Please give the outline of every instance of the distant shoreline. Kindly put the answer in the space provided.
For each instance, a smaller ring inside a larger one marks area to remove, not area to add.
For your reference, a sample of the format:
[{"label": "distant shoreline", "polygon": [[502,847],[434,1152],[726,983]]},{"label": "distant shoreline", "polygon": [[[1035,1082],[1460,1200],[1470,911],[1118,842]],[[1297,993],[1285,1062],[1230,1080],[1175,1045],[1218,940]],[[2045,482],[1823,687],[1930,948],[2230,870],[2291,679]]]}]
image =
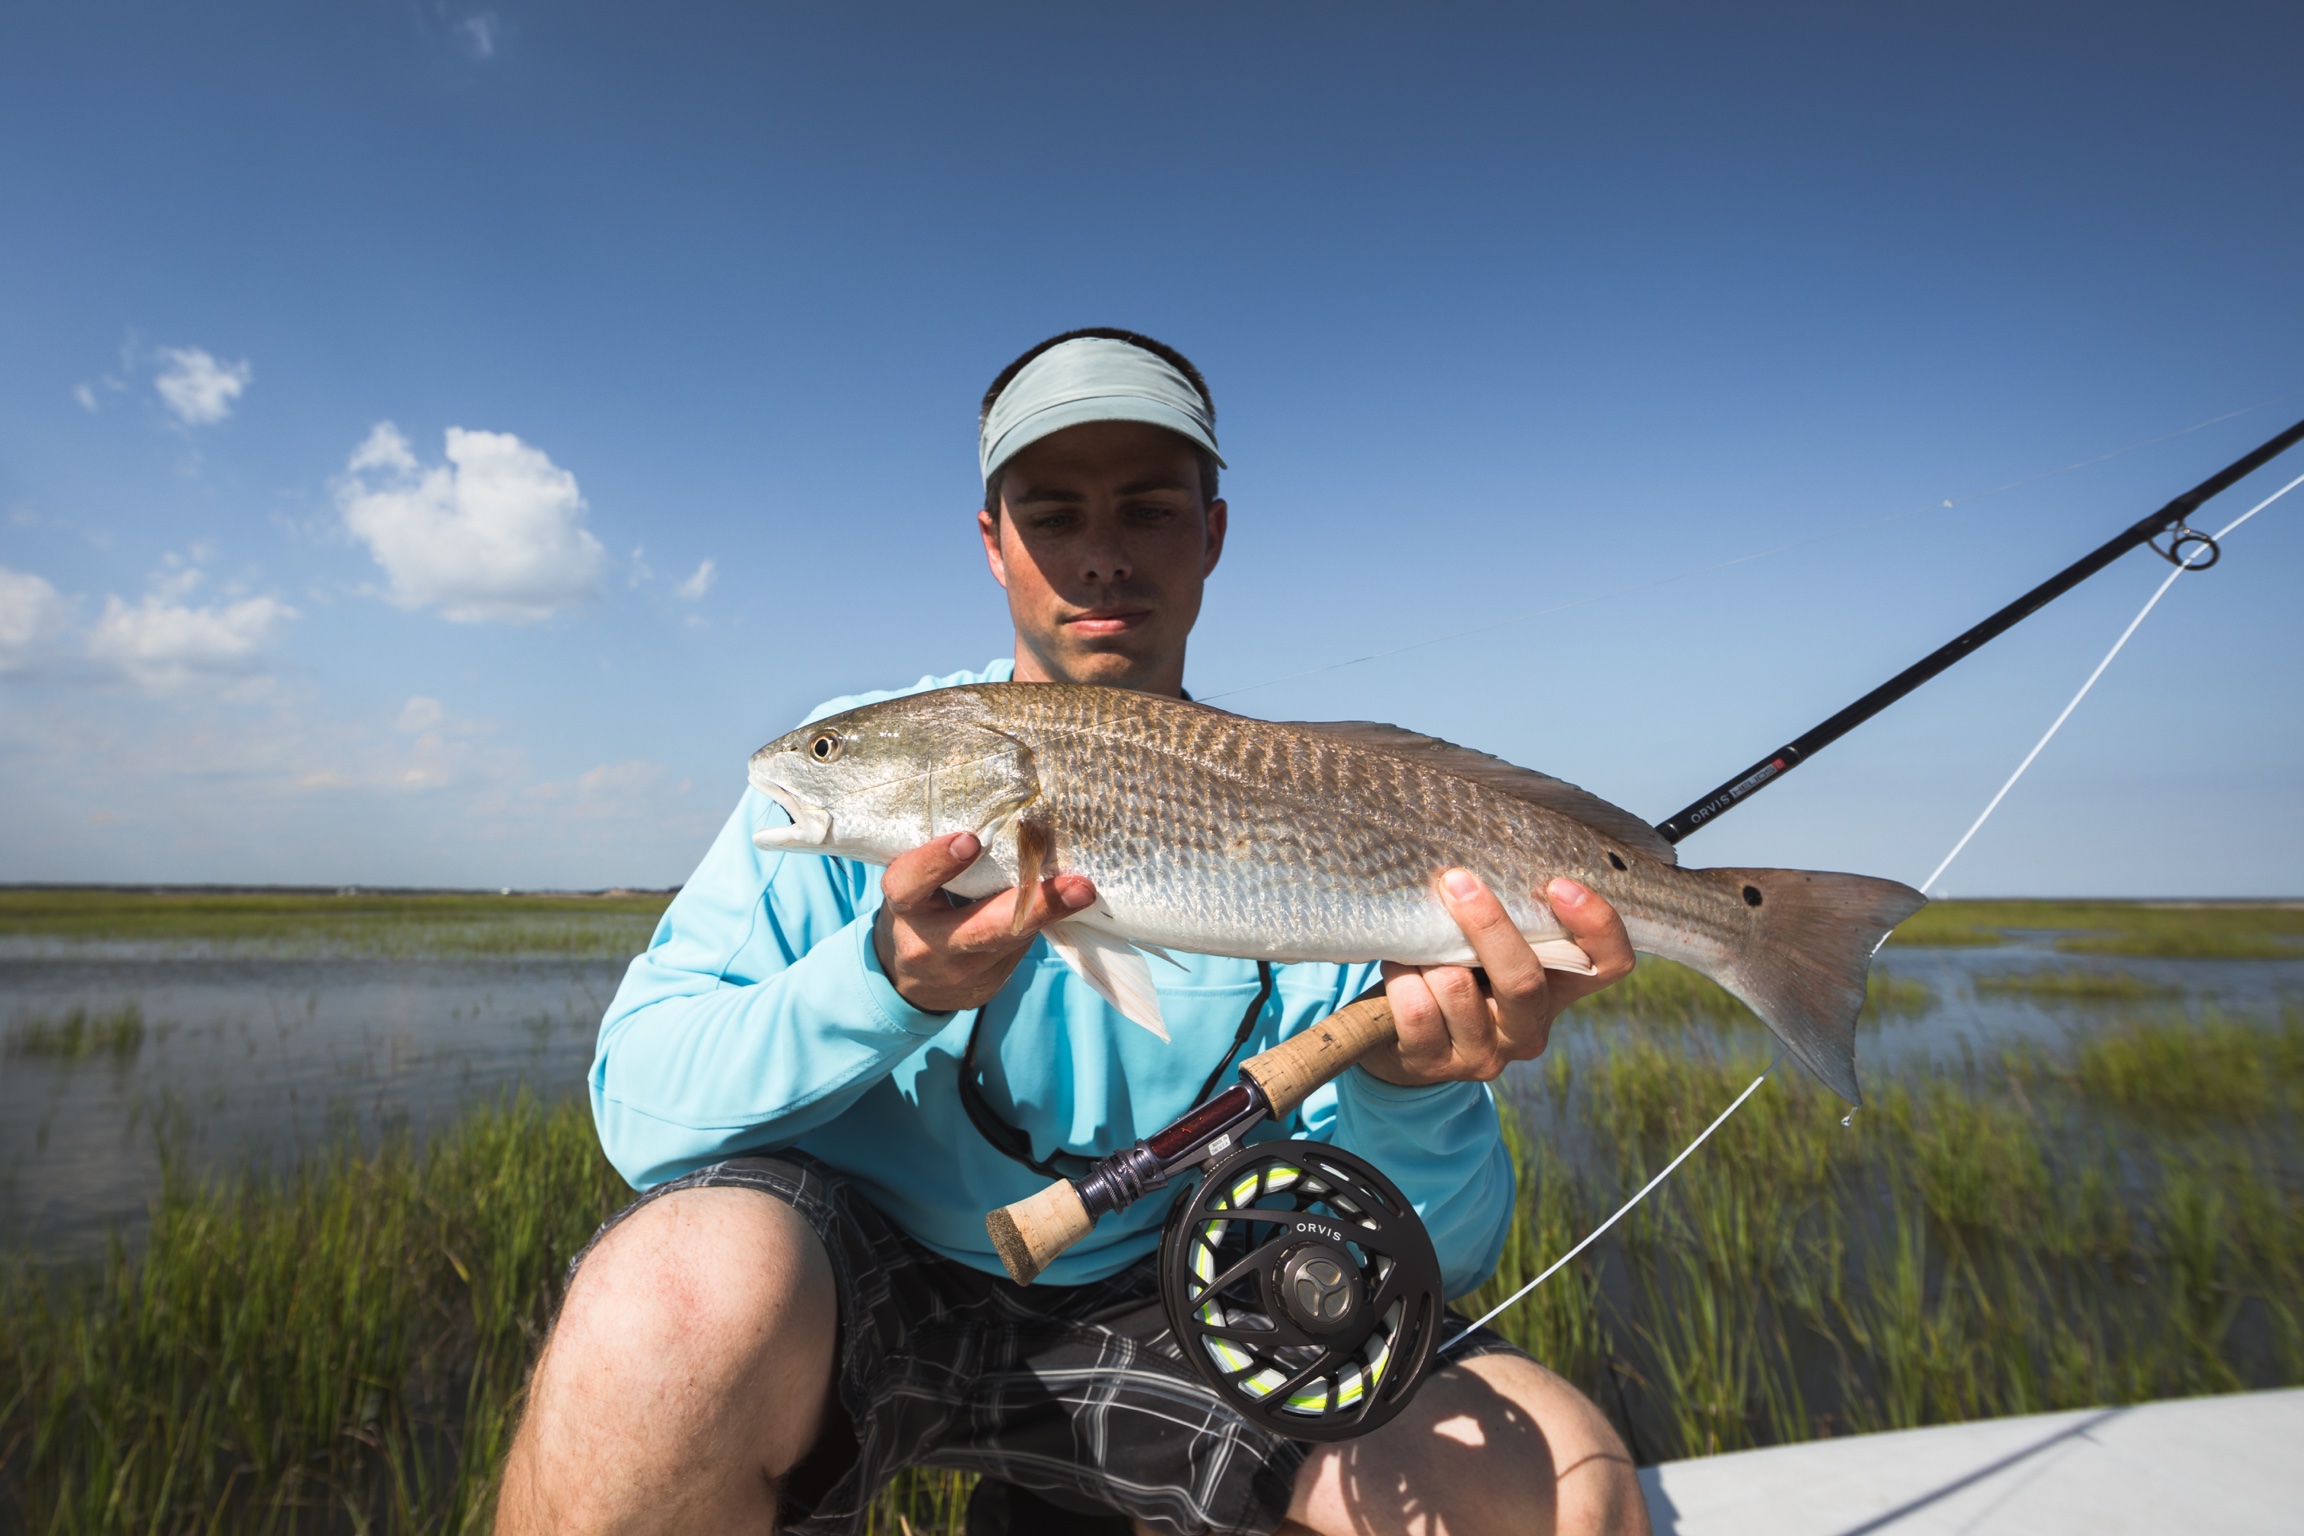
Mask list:
[{"label": "distant shoreline", "polygon": [[125,882],[119,883],[41,881],[37,882],[0,882],[0,893],[34,893],[43,892],[170,896],[411,897],[423,896],[589,898],[609,898],[677,895],[681,886],[660,887],[548,888],[404,886],[368,884],[319,885]]}]

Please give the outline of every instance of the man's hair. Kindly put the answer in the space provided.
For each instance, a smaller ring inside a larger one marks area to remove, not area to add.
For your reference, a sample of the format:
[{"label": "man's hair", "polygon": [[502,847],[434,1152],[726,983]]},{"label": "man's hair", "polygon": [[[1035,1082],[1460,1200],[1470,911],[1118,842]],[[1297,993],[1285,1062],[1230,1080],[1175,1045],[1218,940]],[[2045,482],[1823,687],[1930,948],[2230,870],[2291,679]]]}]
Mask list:
[{"label": "man's hair", "polygon": [[[1025,366],[1052,347],[1080,338],[1101,338],[1126,342],[1153,354],[1177,369],[1195,389],[1207,407],[1210,424],[1215,421],[1215,408],[1206,381],[1193,363],[1177,350],[1151,337],[1125,329],[1094,327],[1068,331],[1039,342],[1009,363],[994,380],[983,397],[979,415],[980,431],[1001,394]],[[1219,466],[1215,455],[1196,444],[1192,445],[1198,465],[1203,508],[1218,497]],[[997,519],[1003,515],[1001,489],[1007,465],[1000,466],[986,479],[983,506]]]}]

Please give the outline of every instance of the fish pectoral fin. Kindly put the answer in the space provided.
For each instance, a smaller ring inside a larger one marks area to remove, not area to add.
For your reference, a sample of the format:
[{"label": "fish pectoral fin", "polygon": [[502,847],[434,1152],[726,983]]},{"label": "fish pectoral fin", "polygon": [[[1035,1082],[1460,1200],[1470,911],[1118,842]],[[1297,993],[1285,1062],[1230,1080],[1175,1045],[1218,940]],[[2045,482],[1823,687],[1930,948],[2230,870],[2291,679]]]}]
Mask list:
[{"label": "fish pectoral fin", "polygon": [[1596,974],[1598,967],[1578,944],[1566,938],[1551,938],[1532,941],[1532,947],[1543,968],[1587,976]]},{"label": "fish pectoral fin", "polygon": [[1100,995],[1127,1018],[1165,1041],[1169,1039],[1145,954],[1127,940],[1069,921],[1050,925],[1042,933],[1056,954]]},{"label": "fish pectoral fin", "polygon": [[1037,907],[1038,888],[1047,870],[1052,841],[1042,824],[1028,816],[1019,816],[1015,823],[1015,840],[1017,869],[1016,892],[1011,928],[1012,934],[1021,934],[1031,922]]}]

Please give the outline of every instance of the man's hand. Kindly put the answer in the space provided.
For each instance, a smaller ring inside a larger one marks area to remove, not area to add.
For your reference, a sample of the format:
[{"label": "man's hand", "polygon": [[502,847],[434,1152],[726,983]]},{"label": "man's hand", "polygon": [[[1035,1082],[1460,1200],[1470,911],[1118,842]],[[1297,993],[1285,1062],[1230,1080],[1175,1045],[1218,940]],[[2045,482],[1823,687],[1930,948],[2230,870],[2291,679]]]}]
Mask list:
[{"label": "man's hand", "polygon": [[1442,899],[1470,942],[1487,984],[1465,966],[1384,966],[1386,992],[1397,1026],[1397,1041],[1361,1058],[1360,1065],[1386,1081],[1408,1086],[1455,1080],[1491,1081],[1509,1062],[1534,1058],[1546,1048],[1553,1023],[1569,1004],[1630,974],[1635,960],[1623,923],[1606,901],[1577,882],[1556,878],[1544,891],[1557,918],[1599,968],[1593,976],[1545,972],[1493,893],[1465,870],[1449,870],[1439,883]]},{"label": "man's hand", "polygon": [[[947,895],[942,888],[973,864],[982,850],[978,837],[966,831],[932,841],[897,858],[882,879],[884,901],[876,917],[873,942],[882,968],[902,999],[924,1012],[945,1012],[980,1006],[997,994],[1044,926],[1091,906],[1097,897],[1092,882],[1078,875],[1054,876],[1025,891],[1012,888],[969,903]],[[1016,920],[1018,903],[1030,903],[1021,923]]]}]

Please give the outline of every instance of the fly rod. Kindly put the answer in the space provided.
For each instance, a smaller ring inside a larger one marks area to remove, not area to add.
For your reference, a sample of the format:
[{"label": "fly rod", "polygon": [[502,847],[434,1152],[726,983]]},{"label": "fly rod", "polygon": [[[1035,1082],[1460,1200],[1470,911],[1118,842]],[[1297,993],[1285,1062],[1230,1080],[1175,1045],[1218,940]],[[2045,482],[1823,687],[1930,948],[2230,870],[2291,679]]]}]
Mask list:
[{"label": "fly rod", "polygon": [[[1026,1285],[1100,1220],[1193,1169],[1219,1162],[1239,1149],[1249,1130],[1266,1120],[1285,1119],[1310,1093],[1395,1034],[1395,1022],[1380,990],[1372,989],[1336,1013],[1241,1064],[1238,1082],[1164,1129],[1103,1159],[1078,1181],[1058,1180],[1040,1193],[987,1215],[987,1231],[1011,1278]],[[1655,827],[1673,844],[1734,807],[1836,740],[2132,550],[2146,544],[2178,566],[2204,570],[2221,556],[2212,537],[2190,527],[2186,518],[2203,504],[2304,439],[2302,420],[2171,501],[1791,742]],[[2165,548],[2152,542],[2168,534]]]},{"label": "fly rod", "polygon": [[2205,546],[2205,558],[2192,558],[2192,569],[2205,569],[2221,558],[2212,538],[2187,526],[2190,512],[2304,439],[2302,420],[2150,514],[1832,716],[1659,823],[1655,829],[1672,844],[1775,781],[1856,726],[1863,723],[2138,546],[2147,545],[2165,533],[2173,535],[2167,548],[2155,550],[2180,567],[2187,563],[2187,546]]}]

